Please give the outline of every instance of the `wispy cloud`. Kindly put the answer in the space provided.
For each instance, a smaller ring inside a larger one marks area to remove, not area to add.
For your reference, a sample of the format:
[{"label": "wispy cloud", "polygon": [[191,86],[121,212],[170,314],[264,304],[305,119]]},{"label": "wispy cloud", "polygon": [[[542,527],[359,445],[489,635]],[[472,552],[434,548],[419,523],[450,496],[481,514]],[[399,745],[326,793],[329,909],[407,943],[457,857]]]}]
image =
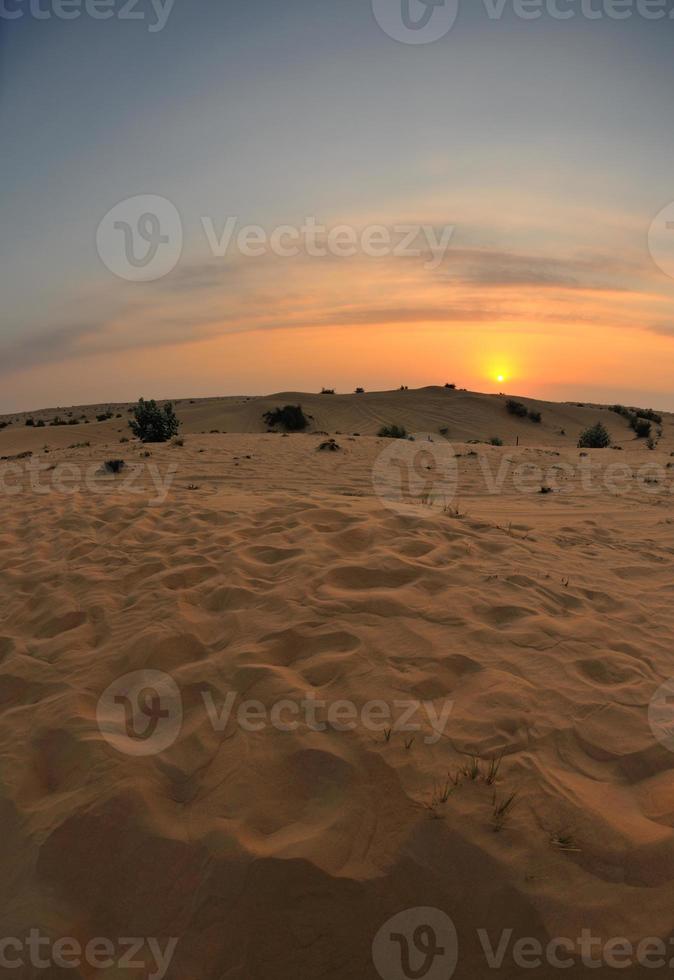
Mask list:
[{"label": "wispy cloud", "polygon": [[611,327],[648,329],[665,336],[672,335],[672,324],[663,321],[662,308],[670,297],[652,288],[650,281],[636,286],[643,273],[642,266],[602,254],[554,258],[496,250],[451,248],[440,268],[430,273],[424,266],[424,258],[390,258],[312,259],[307,256],[285,259],[269,255],[258,258],[212,259],[183,264],[162,281],[141,285],[117,281],[79,304],[84,313],[79,323],[45,322],[41,329],[0,344],[0,370],[3,374],[53,362],[73,360],[94,354],[190,344],[213,337],[243,333],[320,327],[443,324],[455,326],[474,324],[489,330],[507,323],[509,329],[545,334],[558,325],[585,323]]}]

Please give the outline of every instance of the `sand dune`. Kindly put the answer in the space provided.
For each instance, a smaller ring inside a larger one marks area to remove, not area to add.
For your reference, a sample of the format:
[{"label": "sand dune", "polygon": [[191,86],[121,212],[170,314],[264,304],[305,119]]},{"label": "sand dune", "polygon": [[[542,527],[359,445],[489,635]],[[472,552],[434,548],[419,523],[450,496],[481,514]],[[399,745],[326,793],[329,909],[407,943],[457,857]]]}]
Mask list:
[{"label": "sand dune", "polygon": [[[268,428],[262,418],[266,411],[285,404],[300,404],[312,418],[312,430],[376,435],[383,425],[394,424],[404,426],[408,432],[438,432],[440,428],[448,428],[447,439],[458,442],[499,437],[506,443],[534,446],[575,447],[581,431],[599,420],[605,424],[616,442],[633,440],[634,436],[625,420],[604,406],[539,401],[512,393],[505,395],[490,395],[438,387],[417,390],[326,395],[287,391],[265,396],[174,400],[185,433],[209,433],[214,429],[229,433],[263,433]],[[0,432],[0,448],[10,446],[34,449],[45,444],[64,447],[81,439],[109,440],[117,433],[128,434],[126,421],[130,407],[128,403],[103,403],[75,408],[54,408],[0,418],[13,421],[12,427]],[[59,428],[49,427],[26,432],[20,431],[27,417],[48,422],[58,415],[67,420],[70,412],[74,418],[87,417],[91,424]],[[517,399],[527,407],[541,412],[543,422],[539,425],[513,418],[504,408],[508,398]],[[96,416],[107,411],[119,416],[104,422],[96,422]],[[667,430],[671,428],[674,416],[663,412]]]},{"label": "sand dune", "polygon": [[[542,424],[513,419],[497,397],[434,388],[416,392],[198,400],[179,403],[185,445],[143,447],[126,439],[126,406],[114,406],[123,418],[71,427],[27,428],[19,417],[0,434],[0,455],[42,460],[40,493],[19,468],[6,481],[0,560],[0,839],[4,935],[22,936],[36,926],[49,936],[147,936],[179,939],[167,976],[188,980],[378,977],[371,945],[383,922],[406,908],[435,907],[450,914],[459,936],[458,978],[531,976],[508,957],[498,972],[487,968],[475,929],[548,939],[590,929],[599,937],[670,937],[674,880],[674,757],[649,726],[648,702],[672,672],[674,518],[668,473],[673,418],[666,416],[655,452],[636,440],[623,419],[605,409],[538,403]],[[173,742],[157,754],[136,757],[119,750],[100,728],[100,696],[119,679],[142,670],[169,674],[179,691],[182,720]],[[450,500],[417,499],[402,508],[377,496],[372,475],[391,442],[374,435],[384,422],[431,434],[446,426],[457,468]],[[316,730],[304,713],[291,731],[269,722],[273,705],[316,700],[353,703],[359,719],[351,730]],[[342,448],[319,454],[320,435],[266,434],[261,414],[284,402],[300,403]],[[418,704],[413,735],[363,722],[364,704]],[[578,432],[600,418],[625,448],[578,455]],[[247,730],[231,714],[218,731],[208,709],[226,702],[258,701],[259,729]],[[91,484],[81,476],[115,455],[140,468],[133,485],[124,474]],[[148,976],[148,968],[112,972],[51,968],[26,976]],[[606,484],[607,465],[630,467],[619,493]],[[172,481],[161,503],[149,464]],[[515,801],[500,825],[494,809],[515,793]],[[506,475],[497,493],[487,483],[503,462]],[[490,762],[504,755],[494,784],[485,779]],[[448,701],[452,707],[443,729],[433,727]],[[526,493],[519,466],[535,468]],[[653,484],[643,467],[654,463],[662,470]],[[468,444],[498,436],[505,447]],[[564,972],[572,978],[589,975],[580,964]],[[538,492],[558,476],[553,493]],[[591,975],[614,976],[605,965]]]}]

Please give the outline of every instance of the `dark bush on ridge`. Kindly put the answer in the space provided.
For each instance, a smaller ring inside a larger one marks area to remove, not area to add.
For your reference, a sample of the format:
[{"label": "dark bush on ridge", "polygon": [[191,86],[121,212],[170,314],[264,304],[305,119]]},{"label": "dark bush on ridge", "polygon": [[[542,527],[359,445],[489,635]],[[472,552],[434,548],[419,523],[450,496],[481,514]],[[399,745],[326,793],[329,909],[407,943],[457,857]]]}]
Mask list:
[{"label": "dark bush on ridge", "polygon": [[129,420],[129,426],[135,436],[145,443],[164,443],[177,434],[180,423],[175,414],[171,403],[166,404],[163,409],[158,406],[155,400],[146,401],[141,397],[134,409],[134,420]]},{"label": "dark bush on ridge", "polygon": [[650,438],[651,434],[651,423],[644,418],[634,417],[630,424],[635,433],[637,438]]},{"label": "dark bush on ridge", "polygon": [[378,437],[397,439],[407,439],[407,433],[404,427],[400,427],[396,425],[391,425],[387,426],[384,426],[378,431]]},{"label": "dark bush on ridge", "polygon": [[518,417],[527,417],[527,409],[525,405],[513,399],[508,399],[506,402],[506,406],[508,413]]},{"label": "dark bush on ridge", "polygon": [[607,430],[600,421],[593,426],[585,430],[581,435],[578,444],[578,448],[606,448],[610,446],[611,438]]},{"label": "dark bush on ridge", "polygon": [[636,433],[639,420],[644,420],[655,423],[658,425],[662,425],[662,416],[650,409],[628,408],[621,405],[612,405],[609,410],[620,415],[626,419]]},{"label": "dark bush on ridge", "polygon": [[522,418],[526,418],[535,423],[542,423],[542,416],[540,411],[529,409],[522,403],[513,399],[507,399],[506,404],[506,408],[509,414]]},{"label": "dark bush on ridge", "polygon": [[304,413],[301,405],[287,405],[282,408],[277,408],[264,414],[263,418],[270,427],[280,426],[287,431],[302,431],[308,427],[309,423],[309,419]]}]

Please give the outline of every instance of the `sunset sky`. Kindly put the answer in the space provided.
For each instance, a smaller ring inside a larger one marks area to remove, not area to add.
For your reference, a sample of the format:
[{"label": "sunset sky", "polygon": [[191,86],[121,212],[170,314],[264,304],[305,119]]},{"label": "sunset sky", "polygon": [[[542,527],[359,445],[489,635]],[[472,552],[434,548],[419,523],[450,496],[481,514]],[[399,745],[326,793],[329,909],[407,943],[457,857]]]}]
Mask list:
[{"label": "sunset sky", "polygon": [[[151,2],[141,0],[145,20],[0,18],[0,93],[2,230],[0,256],[2,306],[0,412],[100,401],[337,388],[343,391],[452,382],[481,391],[506,390],[540,398],[615,401],[674,409],[674,243],[667,273],[648,251],[651,222],[674,199],[673,20],[596,18],[522,20],[507,3],[502,19],[491,19],[481,0],[465,0],[452,31],[430,44],[403,44],[380,29],[368,0],[176,0],[163,30],[153,32]],[[308,216],[330,228],[411,225],[453,229],[447,253],[438,265],[423,255],[274,255],[212,254],[202,217],[220,233],[228,216],[271,233],[280,225],[301,226]],[[171,273],[149,282],[131,282],[112,273],[96,250],[98,225],[118,202],[139,195],[161,195],[178,209],[184,236],[182,253]]]}]

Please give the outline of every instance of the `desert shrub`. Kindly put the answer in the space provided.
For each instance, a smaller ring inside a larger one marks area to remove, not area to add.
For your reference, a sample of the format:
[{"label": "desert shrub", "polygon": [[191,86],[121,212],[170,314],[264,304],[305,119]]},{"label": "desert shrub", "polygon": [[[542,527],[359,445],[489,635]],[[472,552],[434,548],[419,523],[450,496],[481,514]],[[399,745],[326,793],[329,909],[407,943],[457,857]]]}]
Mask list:
[{"label": "desert shrub", "polygon": [[120,459],[112,459],[106,461],[103,466],[104,470],[109,473],[116,474],[120,473],[125,467],[125,461]]},{"label": "desert shrub", "polygon": [[96,420],[99,422],[103,422],[108,420],[113,417],[113,412],[107,412],[101,413],[96,415]]},{"label": "desert shrub", "polygon": [[599,422],[585,430],[581,435],[578,444],[578,448],[606,448],[610,446],[611,438],[608,432],[601,422]]},{"label": "desert shrub", "polygon": [[171,403],[167,403],[162,409],[152,400],[146,401],[141,397],[134,409],[134,420],[129,420],[129,426],[135,436],[145,443],[164,443],[177,434],[180,423],[176,416]]},{"label": "desert shrub", "polygon": [[339,445],[333,438],[323,442],[317,447],[317,451],[324,452],[335,452],[340,451],[341,447]]},{"label": "desert shrub", "polygon": [[394,424],[388,426],[384,426],[379,430],[378,435],[384,438],[403,439],[407,439],[407,433],[404,427],[401,427]]},{"label": "desert shrub", "polygon": [[326,395],[332,395],[336,394],[334,389],[322,388],[321,394]]},{"label": "desert shrub", "polygon": [[58,414],[50,421],[50,426],[64,426],[68,424],[65,420],[63,420]]},{"label": "desert shrub", "polygon": [[662,425],[662,416],[650,409],[628,408],[621,405],[613,405],[610,410],[625,418],[629,422],[631,427],[636,431],[636,427],[640,419],[655,423],[658,425]]},{"label": "desert shrub", "polygon": [[35,424],[36,427],[40,428],[45,427],[46,423],[43,419],[39,419]]},{"label": "desert shrub", "polygon": [[444,387],[449,390],[455,390],[456,388],[456,384],[452,383],[446,383]]},{"label": "desert shrub", "polygon": [[35,426],[35,420],[32,418],[27,418],[25,422],[25,426],[31,427]]},{"label": "desert shrub", "polygon": [[365,389],[361,387],[357,387],[355,390],[356,395],[357,394],[361,394],[365,393]]},{"label": "desert shrub", "polygon": [[633,413],[629,409],[622,405],[616,404],[617,405],[610,406],[610,410],[615,413],[620,415],[625,418],[629,420]]},{"label": "desert shrub", "polygon": [[650,409],[634,409],[634,414],[640,418],[646,419],[659,425],[662,425],[662,416]]},{"label": "desert shrub", "polygon": [[264,421],[270,426],[280,426],[287,431],[302,431],[308,427],[309,423],[309,419],[303,411],[301,405],[287,405],[282,408],[277,408],[271,411],[266,412],[263,416]]},{"label": "desert shrub", "polygon": [[492,437],[489,441],[489,443],[493,446],[503,446],[503,440],[498,437]]},{"label": "desert shrub", "polygon": [[635,416],[631,422],[631,426],[635,433],[638,439],[644,438],[648,439],[651,435],[651,422],[646,419]]},{"label": "desert shrub", "polygon": [[513,399],[508,399],[506,402],[506,408],[509,414],[519,417],[527,417],[527,409],[525,405]]},{"label": "desert shrub", "polygon": [[80,420],[75,418],[71,418],[68,422],[68,425],[72,426],[80,424]]},{"label": "desert shrub", "polygon": [[540,424],[542,421],[542,416],[540,411],[529,410],[527,413],[527,416],[532,422]]}]

